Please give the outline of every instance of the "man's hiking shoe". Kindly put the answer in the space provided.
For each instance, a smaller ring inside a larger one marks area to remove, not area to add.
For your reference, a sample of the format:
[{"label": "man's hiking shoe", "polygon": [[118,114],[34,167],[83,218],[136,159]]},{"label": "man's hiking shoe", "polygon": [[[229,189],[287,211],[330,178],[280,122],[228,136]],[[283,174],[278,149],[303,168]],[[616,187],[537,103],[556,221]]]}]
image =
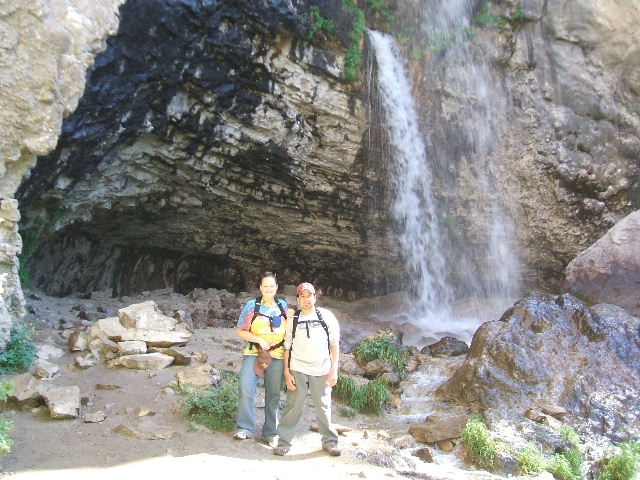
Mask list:
[{"label": "man's hiking shoe", "polygon": [[241,430],[241,431],[236,432],[233,436],[234,439],[237,440],[245,440],[249,438],[249,436],[247,432]]},{"label": "man's hiking shoe", "polygon": [[290,447],[283,445],[282,445],[275,448],[273,453],[276,455],[280,456],[284,456],[285,455],[289,452],[290,448]]},{"label": "man's hiking shoe", "polygon": [[268,445],[273,448],[277,448],[278,444],[278,437],[276,434],[276,436],[268,438],[269,437],[262,437],[260,440],[262,444]]},{"label": "man's hiking shoe", "polygon": [[323,445],[323,450],[329,454],[331,456],[339,456],[341,455],[341,451],[337,446],[335,443],[330,442]]}]

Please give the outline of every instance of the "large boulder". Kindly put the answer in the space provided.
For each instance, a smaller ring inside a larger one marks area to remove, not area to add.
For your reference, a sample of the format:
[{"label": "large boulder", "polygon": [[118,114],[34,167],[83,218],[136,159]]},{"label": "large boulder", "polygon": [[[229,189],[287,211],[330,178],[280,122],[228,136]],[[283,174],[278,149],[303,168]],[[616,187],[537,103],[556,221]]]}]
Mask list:
[{"label": "large boulder", "polygon": [[624,218],[608,231],[605,235],[570,262],[565,271],[565,279],[566,289],[572,293],[593,303],[612,303],[628,310],[636,315],[640,315],[640,246],[640,209]]},{"label": "large boulder", "polygon": [[504,418],[523,418],[528,410],[546,405],[557,405],[567,411],[566,420],[583,431],[606,436],[615,441],[626,441],[640,436],[640,339],[638,335],[640,320],[617,306],[599,305],[589,308],[580,300],[568,294],[560,296],[536,293],[519,301],[498,320],[485,323],[475,333],[467,359],[437,391],[445,399],[480,410],[492,410]]}]

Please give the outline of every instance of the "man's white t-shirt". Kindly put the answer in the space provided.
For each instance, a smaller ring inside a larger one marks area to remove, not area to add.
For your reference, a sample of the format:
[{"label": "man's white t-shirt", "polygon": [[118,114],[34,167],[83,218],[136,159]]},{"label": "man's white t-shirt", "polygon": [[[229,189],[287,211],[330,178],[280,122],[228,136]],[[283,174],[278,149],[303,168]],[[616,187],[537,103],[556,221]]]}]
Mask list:
[{"label": "man's white t-shirt", "polygon": [[[327,335],[315,311],[307,314],[300,313],[294,339],[292,335],[293,321],[287,322],[287,325],[284,342],[285,349],[291,349],[290,356],[290,370],[313,376],[320,376],[328,374],[331,368],[331,361],[327,339]],[[335,316],[331,311],[321,307],[317,307],[320,311],[323,321],[327,324],[329,335],[329,345],[338,345],[340,336],[339,325]]]}]

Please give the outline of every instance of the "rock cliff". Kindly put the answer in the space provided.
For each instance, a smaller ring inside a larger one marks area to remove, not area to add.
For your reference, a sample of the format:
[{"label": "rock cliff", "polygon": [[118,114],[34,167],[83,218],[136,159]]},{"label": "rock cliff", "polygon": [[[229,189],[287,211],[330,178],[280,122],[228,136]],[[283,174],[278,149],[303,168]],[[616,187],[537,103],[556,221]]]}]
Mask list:
[{"label": "rock cliff", "polygon": [[76,111],[66,120],[57,148],[40,161],[18,193],[25,210],[24,232],[38,238],[38,250],[28,265],[34,281],[56,294],[112,287],[117,294],[167,286],[186,293],[195,286],[220,287],[235,290],[253,285],[262,269],[272,270],[291,282],[309,277],[337,293],[362,293],[371,282],[371,252],[385,251],[385,238],[374,233],[382,229],[371,220],[369,183],[377,173],[363,163],[360,153],[367,117],[353,86],[343,80],[344,47],[327,41],[305,42],[308,25],[299,11],[282,7],[280,2],[153,2],[137,0],[123,5],[119,30],[88,73],[87,89]]},{"label": "rock cliff", "polygon": [[[38,74],[40,89],[26,76],[30,57],[14,58],[24,81],[15,81],[13,98],[4,93],[5,105],[16,105],[29,114],[9,124],[11,135],[3,139],[3,198],[19,200],[27,272],[35,283],[56,295],[112,287],[117,294],[168,286],[185,293],[195,286],[241,289],[252,285],[261,269],[275,269],[286,283],[308,278],[334,294],[354,297],[401,289],[408,275],[392,243],[386,206],[393,194],[386,178],[384,137],[368,81],[375,76],[363,68],[356,83],[345,82],[344,65],[355,13],[339,1],[313,2],[335,22],[335,34],[307,37],[313,24],[307,2],[267,1],[157,2],[129,0],[120,7],[118,31],[108,38],[106,51],[98,54],[115,25],[114,9],[122,2],[52,2],[31,17],[32,27],[50,33],[57,42],[36,35],[36,53],[48,45],[61,52],[58,63]],[[470,1],[473,35],[464,43],[490,79],[484,90],[470,91],[459,79],[470,70],[452,43],[424,44],[422,4],[414,1],[386,3],[395,23],[389,27],[379,11],[366,11],[370,25],[393,30],[403,41],[431,152],[447,152],[434,158],[436,192],[447,232],[446,257],[453,283],[464,293],[464,278],[487,273],[487,265],[458,262],[460,252],[486,249],[492,240],[490,212],[496,204],[504,213],[521,266],[524,288],[558,289],[565,265],[619,220],[640,206],[638,192],[639,128],[638,25],[640,7],[615,2],[497,2],[488,6]],[[32,7],[5,7],[2,18],[16,32],[31,25],[14,19]],[[13,204],[11,228],[6,235],[10,259],[17,249],[17,207]],[[7,284],[17,292],[17,263],[12,261]],[[6,56],[19,50],[7,34]],[[490,143],[480,132],[488,117]],[[79,36],[72,27],[87,24]],[[21,98],[31,98],[31,106],[20,104]]]},{"label": "rock cliff", "polygon": [[36,165],[36,155],[45,155],[55,147],[60,131],[63,118],[75,109],[84,89],[85,73],[95,54],[104,48],[106,38],[117,26],[117,7],[123,0],[107,0],[96,2],[89,0],[17,0],[0,4],[0,128],[2,132],[0,139],[0,294],[0,345],[8,336],[12,323],[24,313],[24,300],[19,280],[17,255],[23,247],[18,231],[20,212],[14,195],[25,173]]}]

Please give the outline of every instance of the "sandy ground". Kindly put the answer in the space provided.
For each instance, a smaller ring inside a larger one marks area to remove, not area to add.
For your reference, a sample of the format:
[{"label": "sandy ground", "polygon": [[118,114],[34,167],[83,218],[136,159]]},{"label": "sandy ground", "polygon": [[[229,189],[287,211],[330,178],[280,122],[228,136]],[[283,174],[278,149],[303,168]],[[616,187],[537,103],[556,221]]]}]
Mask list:
[{"label": "sandy ground", "polygon": [[[222,471],[227,472],[235,478],[249,478],[259,472],[264,479],[282,479],[313,475],[321,471],[338,478],[388,478],[399,477],[394,471],[377,468],[361,458],[365,450],[385,448],[384,442],[375,438],[376,425],[361,424],[364,418],[349,420],[350,431],[345,433],[341,442],[343,456],[336,458],[327,456],[321,449],[319,434],[308,430],[314,418],[310,404],[299,435],[289,455],[283,458],[273,455],[271,448],[254,440],[238,441],[232,439],[231,432],[214,432],[202,427],[189,425],[181,411],[180,397],[170,388],[180,367],[170,367],[158,372],[138,371],[121,368],[113,369],[100,365],[84,370],[73,368],[73,355],[69,352],[56,361],[64,372],[54,381],[57,386],[78,385],[82,395],[88,397],[86,412],[105,411],[106,419],[99,423],[86,423],[81,420],[51,420],[45,407],[26,411],[6,410],[3,415],[14,422],[12,451],[2,459],[3,473],[20,479],[43,478],[111,478],[141,474],[163,478],[188,472],[189,476],[210,475]],[[188,346],[196,352],[206,352],[209,363],[218,368],[237,370],[241,359],[238,341],[231,329],[205,329],[198,331]],[[43,342],[65,346],[55,331],[38,331]],[[122,426],[127,426],[150,438],[136,438],[122,432]],[[261,395],[256,401],[258,420],[261,425],[263,414]],[[336,422],[345,421],[336,414]]]},{"label": "sandy ground", "polygon": [[[25,411],[6,409],[3,415],[15,423],[11,436],[14,442],[11,452],[0,459],[2,476],[10,476],[18,480],[42,479],[131,478],[142,476],[157,478],[175,478],[185,474],[193,478],[255,478],[258,474],[260,479],[345,478],[387,479],[392,478],[500,478],[483,472],[460,471],[449,462],[428,464],[415,457],[404,460],[392,441],[407,432],[408,427],[387,416],[346,418],[339,414],[340,405],[334,400],[334,422],[346,430],[341,437],[342,457],[331,457],[322,451],[319,434],[310,430],[313,420],[313,411],[310,400],[298,435],[289,454],[284,457],[274,456],[272,448],[253,440],[238,441],[232,439],[232,432],[213,432],[203,427],[190,425],[182,412],[180,395],[173,392],[177,372],[184,367],[171,366],[160,371],[139,371],[122,368],[109,368],[100,364],[87,369],[74,368],[75,353],[69,352],[60,330],[44,328],[37,330],[34,339],[38,345],[56,345],[64,354],[55,361],[63,373],[51,381],[57,386],[78,385],[86,403],[82,413],[105,412],[106,418],[100,423],[85,423],[82,419],[51,420],[44,406]],[[241,360],[241,343],[232,328],[208,328],[197,330],[187,346],[188,352],[205,352],[208,363],[219,369],[238,371]],[[255,399],[259,426],[263,417],[263,397]],[[66,306],[59,306],[52,315],[60,315]],[[136,430],[139,436],[130,436],[125,429]],[[389,439],[379,432],[390,433]]]}]

